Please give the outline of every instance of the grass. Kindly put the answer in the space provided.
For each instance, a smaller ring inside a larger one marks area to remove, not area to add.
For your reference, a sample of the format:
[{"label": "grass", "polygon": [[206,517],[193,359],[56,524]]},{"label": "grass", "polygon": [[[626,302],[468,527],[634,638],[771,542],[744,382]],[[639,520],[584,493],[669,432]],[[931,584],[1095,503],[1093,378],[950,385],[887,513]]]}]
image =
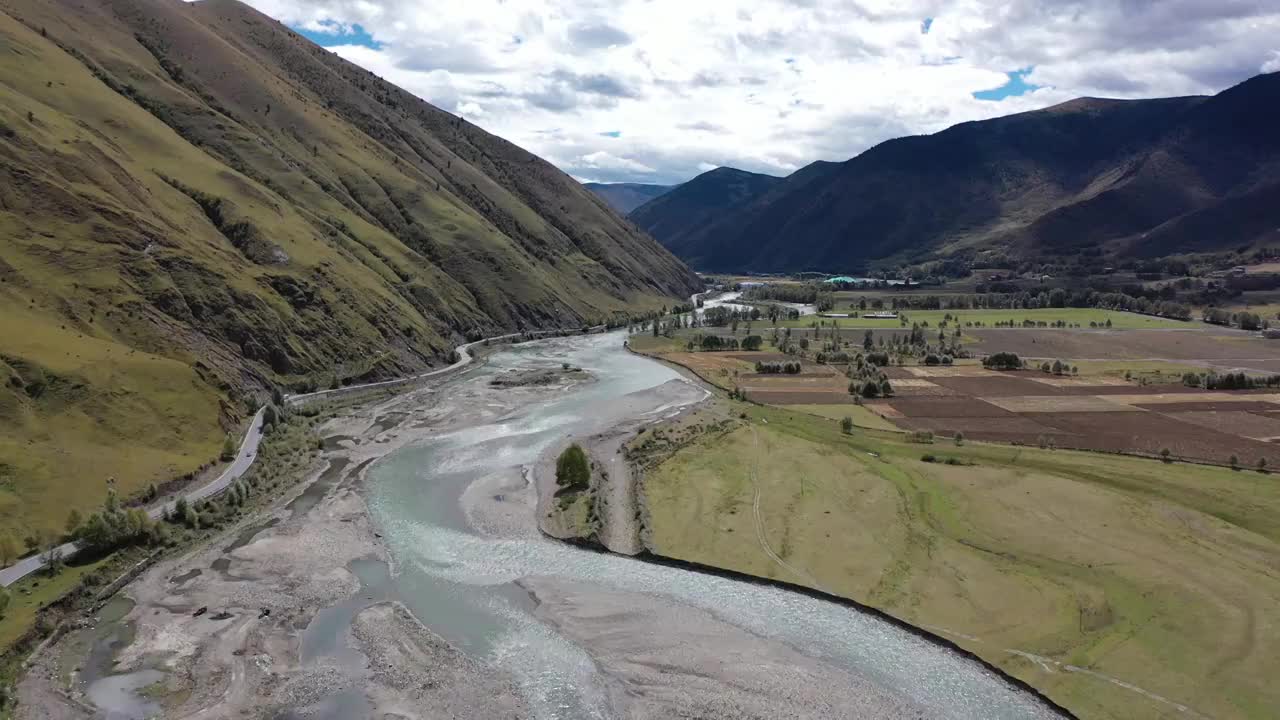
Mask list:
[{"label": "grass", "polygon": [[[900,311],[900,315],[906,315],[908,328],[914,323],[929,323],[929,327],[936,329],[948,314],[959,318],[962,328],[966,322],[982,322],[984,327],[991,328],[998,322],[1012,321],[1018,326],[1026,319],[1050,324],[1061,321],[1089,328],[1089,322],[1103,324],[1110,319],[1113,329],[1201,328],[1201,323],[1190,321],[1186,322],[1117,311],[1081,308],[1012,310],[912,310]],[[836,318],[807,317],[779,322],[780,327],[810,327],[815,320],[827,323],[828,328],[833,321],[841,328],[854,328],[893,329],[902,327],[900,319]],[[757,328],[766,329],[772,325],[766,320],[757,322]],[[948,327],[956,327],[954,319]]]},{"label": "grass", "polygon": [[1127,372],[1134,381],[1145,379],[1152,382],[1180,382],[1182,375],[1189,372],[1196,373],[1205,372],[1205,368],[1194,365],[1160,361],[1141,361],[1116,360],[1112,361],[1071,361],[1072,365],[1078,367],[1080,376],[1099,376],[1124,377]]},{"label": "grass", "polygon": [[[1273,571],[1280,561],[1280,483],[1275,476],[1106,455],[967,443],[910,444],[889,433],[862,430],[846,437],[832,420],[779,408],[734,404],[731,412],[748,414],[730,433],[692,443],[646,473],[644,492],[650,510],[653,541],[659,553],[800,583],[811,581],[773,564],[756,543],[751,507],[753,466],[761,484],[763,519],[771,549],[823,586],[919,625],[945,629],[940,632],[1045,692],[1084,718],[1158,718],[1176,714],[1173,707],[1089,674],[1046,670],[1007,649],[1030,652],[1127,682],[1216,718],[1264,718],[1280,703],[1280,691],[1271,680],[1280,670],[1268,628],[1280,623],[1280,580]],[[928,451],[974,464],[955,466],[920,461]]]},{"label": "grass", "polygon": [[0,424],[0,525],[20,539],[36,529],[61,530],[71,508],[87,513],[101,504],[112,479],[118,492],[126,497],[154,482],[159,484],[194,470],[217,459],[224,435],[219,423],[219,395],[187,363],[136,350],[105,337],[98,337],[62,324],[57,318],[18,308],[0,313],[0,336],[5,338],[0,357]]},{"label": "grass", "polygon": [[112,555],[93,562],[81,565],[69,565],[56,575],[51,577],[42,572],[20,580],[7,588],[11,597],[9,605],[0,621],[0,651],[7,649],[33,626],[39,609],[58,599],[77,586],[86,575],[101,568],[114,567]]},{"label": "grass", "polygon": [[643,332],[628,336],[628,344],[635,352],[657,354],[684,351],[686,342],[683,338],[675,337],[670,338],[663,336],[654,337],[651,333]]},{"label": "grass", "polygon": [[783,409],[805,413],[838,421],[849,416],[857,427],[888,431],[896,431],[900,429],[884,418],[864,406],[852,404],[845,405],[819,404],[817,405],[794,405],[782,406]]},{"label": "grass", "polygon": [[569,493],[558,498],[553,504],[552,511],[561,527],[572,537],[588,537],[598,530],[597,524],[593,519],[595,511],[595,496],[593,491],[582,491]]}]

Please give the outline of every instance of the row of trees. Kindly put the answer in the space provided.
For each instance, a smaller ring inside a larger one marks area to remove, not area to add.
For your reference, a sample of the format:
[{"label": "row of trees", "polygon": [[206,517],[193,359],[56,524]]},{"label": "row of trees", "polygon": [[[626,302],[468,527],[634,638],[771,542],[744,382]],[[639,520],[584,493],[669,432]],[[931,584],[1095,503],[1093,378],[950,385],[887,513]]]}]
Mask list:
[{"label": "row of trees", "polygon": [[686,342],[686,351],[693,352],[698,350],[707,351],[730,351],[735,350],[756,351],[760,350],[763,344],[763,338],[758,335],[749,335],[740,339],[735,336],[722,336],[711,334],[696,334]]},{"label": "row of trees", "polygon": [[1183,375],[1183,384],[1189,387],[1203,388],[1209,390],[1242,390],[1280,387],[1280,375],[1252,376],[1242,372],[1232,373],[1195,373],[1189,372]]},{"label": "row of trees", "polygon": [[775,301],[805,304],[816,304],[821,291],[819,285],[815,283],[787,283],[783,284],[765,284],[748,287],[743,291],[742,298],[749,301]]},{"label": "row of trees", "polygon": [[1233,313],[1219,308],[1211,308],[1206,310],[1203,316],[1204,321],[1208,323],[1225,326],[1235,325],[1245,330],[1256,331],[1269,328],[1270,323],[1258,314],[1246,311]]},{"label": "row of trees", "polygon": [[883,298],[860,298],[849,306],[864,311],[870,309],[914,310],[1017,309],[1086,308],[1125,311],[1184,320],[1191,320],[1191,307],[1168,299],[1154,299],[1143,296],[1136,297],[1120,292],[1101,292],[1090,289],[1068,290],[1060,287],[1049,290],[1002,293],[983,293],[968,295],[908,295],[893,297],[886,302]]},{"label": "row of trees", "polygon": [[1060,360],[1055,360],[1051,363],[1047,361],[1042,362],[1039,368],[1043,373],[1061,376],[1066,375],[1079,375],[1078,367],[1071,365]]},{"label": "row of trees", "polygon": [[773,362],[757,362],[755,365],[756,372],[760,374],[799,374],[801,371],[801,363],[797,361],[787,361],[781,362],[775,361]]}]

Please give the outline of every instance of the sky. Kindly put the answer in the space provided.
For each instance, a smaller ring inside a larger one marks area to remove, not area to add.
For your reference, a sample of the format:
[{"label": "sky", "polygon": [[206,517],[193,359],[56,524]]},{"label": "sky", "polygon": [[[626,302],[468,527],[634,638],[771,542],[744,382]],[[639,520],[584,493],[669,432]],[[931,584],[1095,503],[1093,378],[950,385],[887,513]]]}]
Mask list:
[{"label": "sky", "polygon": [[815,160],[845,160],[890,137],[936,132],[957,123],[1041,108],[1081,96],[1134,98],[1216,93],[1261,72],[1280,71],[1280,2],[1271,0],[651,0],[244,0],[343,57],[465,119],[537,153],[581,181],[673,184],[722,165],[783,176]]}]

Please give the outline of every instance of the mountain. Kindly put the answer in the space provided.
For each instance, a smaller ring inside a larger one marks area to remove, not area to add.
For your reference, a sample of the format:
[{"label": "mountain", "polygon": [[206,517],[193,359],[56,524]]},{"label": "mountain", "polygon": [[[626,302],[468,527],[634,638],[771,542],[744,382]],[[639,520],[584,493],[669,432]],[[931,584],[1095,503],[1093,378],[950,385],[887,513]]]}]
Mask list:
[{"label": "mountain", "polygon": [[675,186],[631,183],[596,183],[583,183],[585,187],[601,197],[617,212],[626,215],[639,206],[670,191]]},{"label": "mountain", "polygon": [[567,175],[539,158],[356,67],[243,4],[229,0],[6,0],[0,4],[0,306],[0,526],[21,532],[60,526],[71,506],[85,510],[103,499],[110,477],[123,495],[200,469],[271,388],[396,376],[441,363],[460,341],[519,329],[579,326],[627,309],[656,308],[696,291],[701,283],[683,264]]},{"label": "mountain", "polygon": [[660,241],[663,245],[696,267],[704,259],[700,254],[708,230],[714,227],[721,219],[728,218],[783,181],[779,178],[726,167],[720,167],[702,174],[632,211],[629,216],[632,221]]},{"label": "mountain", "polygon": [[[1280,242],[1280,136],[1269,121],[1280,108],[1280,73],[1256,77],[1215,96],[1123,101],[1083,98],[1042,110],[954,126],[937,134],[889,140],[843,163],[824,163],[804,168],[750,202],[692,216],[637,209],[632,218],[680,256],[702,270],[852,271],[871,263],[894,263],[957,254],[1002,254],[1022,258],[1063,259],[1085,254],[1148,257]],[[668,205],[684,204],[691,183],[661,198]]]}]

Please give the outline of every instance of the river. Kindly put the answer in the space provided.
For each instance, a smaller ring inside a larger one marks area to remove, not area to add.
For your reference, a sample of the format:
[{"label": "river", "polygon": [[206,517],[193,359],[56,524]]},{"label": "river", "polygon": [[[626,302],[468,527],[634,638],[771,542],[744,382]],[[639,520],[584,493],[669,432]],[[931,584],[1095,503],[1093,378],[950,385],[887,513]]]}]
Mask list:
[{"label": "river", "polygon": [[[499,350],[483,364],[446,383],[440,390],[439,418],[455,420],[424,441],[392,453],[371,468],[367,494],[376,524],[384,535],[394,563],[393,590],[419,620],[464,651],[513,675],[538,718],[662,717],[696,708],[714,718],[731,714],[714,696],[735,696],[733,716],[993,718],[1045,718],[1057,715],[1035,698],[970,659],[870,615],[796,593],[585,550],[542,537],[536,529],[527,471],[545,449],[565,436],[596,432],[640,412],[658,416],[672,409],[654,387],[685,381],[675,370],[625,351],[622,335],[617,333],[534,342]],[[596,379],[565,391],[497,389],[488,384],[495,374],[514,368],[558,367],[565,362],[585,369]],[[651,711],[629,713],[630,702]]]}]

